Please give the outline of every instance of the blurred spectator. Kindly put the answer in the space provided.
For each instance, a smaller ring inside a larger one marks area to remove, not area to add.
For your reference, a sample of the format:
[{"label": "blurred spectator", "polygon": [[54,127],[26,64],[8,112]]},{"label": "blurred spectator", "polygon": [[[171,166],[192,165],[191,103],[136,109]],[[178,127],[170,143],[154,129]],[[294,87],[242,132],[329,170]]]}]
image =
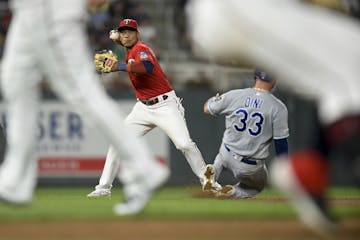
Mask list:
[{"label": "blurred spectator", "polygon": [[156,35],[156,29],[152,22],[151,18],[148,16],[144,16],[139,24],[140,39],[148,44],[153,50],[157,58],[160,59],[161,52],[158,46]]},{"label": "blurred spectator", "polygon": [[152,47],[155,45],[156,32],[156,28],[152,24],[150,17],[145,17],[139,24],[139,31],[141,35],[141,40],[147,43]]},{"label": "blurred spectator", "polygon": [[205,72],[199,72],[197,77],[189,79],[185,84],[185,87],[188,89],[207,89],[211,88],[212,84],[212,80],[207,77],[204,73]]},{"label": "blurred spectator", "polygon": [[98,7],[91,7],[87,10],[89,10],[89,17],[90,23],[94,26],[96,30],[104,30],[106,20],[107,21],[108,21],[110,17],[108,11],[109,4],[107,3],[108,4],[104,4]]},{"label": "blurred spectator", "polygon": [[1,1],[0,2],[1,6],[0,17],[0,58],[2,58],[4,47],[5,40],[6,34],[7,31],[10,23],[11,17],[11,12],[8,8],[7,1],[3,0]]},{"label": "blurred spectator", "polygon": [[96,51],[104,49],[108,49],[111,45],[111,41],[106,37],[108,31],[107,24],[110,20],[110,16],[108,12],[109,5],[108,3],[97,7],[91,7],[88,9],[89,13],[89,17],[88,28],[89,37],[92,48]]},{"label": "blurred spectator", "polygon": [[[158,44],[155,39],[156,37],[156,28],[152,22],[152,18],[148,15],[142,1],[122,0],[110,0],[108,3],[98,7],[91,7],[88,9],[89,13],[89,19],[87,27],[90,45],[94,52],[105,49],[110,49],[119,56],[120,59],[124,58],[125,52],[124,48],[114,43],[109,39],[108,34],[111,29],[116,29],[121,19],[126,18],[133,18],[137,20],[139,24],[139,29],[141,36],[141,40],[150,45],[159,59],[160,59],[160,50]],[[7,5],[8,0],[0,0],[1,7],[0,12],[0,61],[1,59],[4,46],[4,41],[11,18],[11,12]],[[116,89],[130,88],[129,84],[125,84],[122,76],[115,76],[120,74],[115,74],[103,82],[107,89],[113,88]],[[43,85],[44,92],[45,91],[49,90],[45,81]]]},{"label": "blurred spectator", "polygon": [[305,0],[305,1],[334,10],[345,13],[359,20],[360,20],[360,0]]},{"label": "blurred spectator", "polygon": [[2,58],[4,47],[6,33],[6,29],[5,29],[2,27],[0,27],[0,58]]},{"label": "blurred spectator", "polygon": [[0,25],[1,27],[7,30],[9,26],[11,18],[11,11],[8,9],[6,9],[2,14],[1,12],[1,16]]},{"label": "blurred spectator", "polygon": [[109,14],[111,19],[111,23],[113,26],[117,26],[118,25],[120,20],[129,16],[129,11],[133,6],[133,5],[130,1],[126,0],[115,0],[110,3],[108,11]]},{"label": "blurred spectator", "polygon": [[147,14],[143,5],[141,2],[136,2],[132,8],[130,9],[129,14],[129,18],[135,19],[139,24],[140,26],[142,22],[145,18],[150,18],[148,14]]},{"label": "blurred spectator", "polygon": [[190,50],[190,43],[189,38],[187,34],[187,28],[185,19],[186,19],[185,15],[185,11],[184,9],[187,2],[187,0],[179,0],[178,2],[177,0],[177,5],[175,6],[174,17],[174,23],[177,29],[179,38],[179,42],[180,46],[186,49]]}]

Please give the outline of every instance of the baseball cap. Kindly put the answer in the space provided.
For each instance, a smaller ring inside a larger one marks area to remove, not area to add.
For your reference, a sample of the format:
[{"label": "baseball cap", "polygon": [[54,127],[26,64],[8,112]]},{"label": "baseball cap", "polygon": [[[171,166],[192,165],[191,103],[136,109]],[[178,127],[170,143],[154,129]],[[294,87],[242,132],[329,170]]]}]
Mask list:
[{"label": "baseball cap", "polygon": [[136,30],[134,31],[138,31],[138,24],[136,20],[132,19],[123,19],[119,24],[118,31],[120,31],[125,28],[130,28]]}]

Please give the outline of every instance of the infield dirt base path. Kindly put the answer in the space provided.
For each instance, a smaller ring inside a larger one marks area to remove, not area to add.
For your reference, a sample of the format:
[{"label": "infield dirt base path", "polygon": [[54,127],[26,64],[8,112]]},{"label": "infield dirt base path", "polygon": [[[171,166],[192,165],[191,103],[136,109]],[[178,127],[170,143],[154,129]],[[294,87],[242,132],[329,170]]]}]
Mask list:
[{"label": "infield dirt base path", "polygon": [[[63,222],[59,221],[41,222],[12,222],[8,223],[4,222],[0,222],[0,239],[13,240],[18,240],[22,239],[31,240],[56,240],[60,239],[75,240],[83,239],[86,240],[105,240],[107,239],[138,240],[224,240],[255,239],[278,240],[282,239],[301,240],[323,239],[309,231],[296,220],[292,219],[281,220],[275,219],[258,220],[253,219],[249,220],[149,220],[128,220],[120,219],[116,221],[69,221]],[[329,239],[342,239],[346,240],[359,239],[360,233],[360,219],[347,219],[341,221],[340,230]]]}]

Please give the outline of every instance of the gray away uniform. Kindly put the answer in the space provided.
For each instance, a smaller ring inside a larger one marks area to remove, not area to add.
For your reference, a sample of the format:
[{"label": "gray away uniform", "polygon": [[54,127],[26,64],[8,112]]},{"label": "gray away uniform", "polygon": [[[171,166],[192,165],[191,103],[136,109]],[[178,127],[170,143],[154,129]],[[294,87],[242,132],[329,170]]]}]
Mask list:
[{"label": "gray away uniform", "polygon": [[239,181],[235,186],[235,192],[234,197],[239,198],[247,198],[252,197],[257,194],[264,188],[267,178],[267,171],[265,161],[269,154],[269,149],[272,139],[281,139],[289,137],[288,120],[288,112],[286,107],[282,102],[269,92],[261,91],[250,88],[245,89],[232,90],[222,95],[211,98],[208,102],[208,106],[209,112],[213,115],[225,115],[226,130],[225,130],[221,146],[214,162],[215,170],[215,179],[217,180],[223,168],[231,170],[233,174]]}]

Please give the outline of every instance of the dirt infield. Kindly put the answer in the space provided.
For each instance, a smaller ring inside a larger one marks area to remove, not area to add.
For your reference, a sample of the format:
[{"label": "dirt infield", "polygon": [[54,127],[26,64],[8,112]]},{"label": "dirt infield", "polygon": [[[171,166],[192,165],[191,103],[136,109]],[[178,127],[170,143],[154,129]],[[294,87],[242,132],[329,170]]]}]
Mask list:
[{"label": "dirt infield", "polygon": [[[244,219],[240,220],[136,220],[128,220],[120,219],[115,221],[70,221],[62,222],[58,221],[54,222],[32,222],[0,223],[0,239],[13,240],[27,239],[28,240],[55,240],[62,239],[77,240],[81,239],[92,240],[102,239],[147,240],[206,240],[265,239],[267,240],[290,239],[294,240],[299,239],[323,239],[304,228],[297,220],[248,220]],[[340,230],[330,239],[359,239],[360,233],[360,219],[349,219],[341,221]]]}]

